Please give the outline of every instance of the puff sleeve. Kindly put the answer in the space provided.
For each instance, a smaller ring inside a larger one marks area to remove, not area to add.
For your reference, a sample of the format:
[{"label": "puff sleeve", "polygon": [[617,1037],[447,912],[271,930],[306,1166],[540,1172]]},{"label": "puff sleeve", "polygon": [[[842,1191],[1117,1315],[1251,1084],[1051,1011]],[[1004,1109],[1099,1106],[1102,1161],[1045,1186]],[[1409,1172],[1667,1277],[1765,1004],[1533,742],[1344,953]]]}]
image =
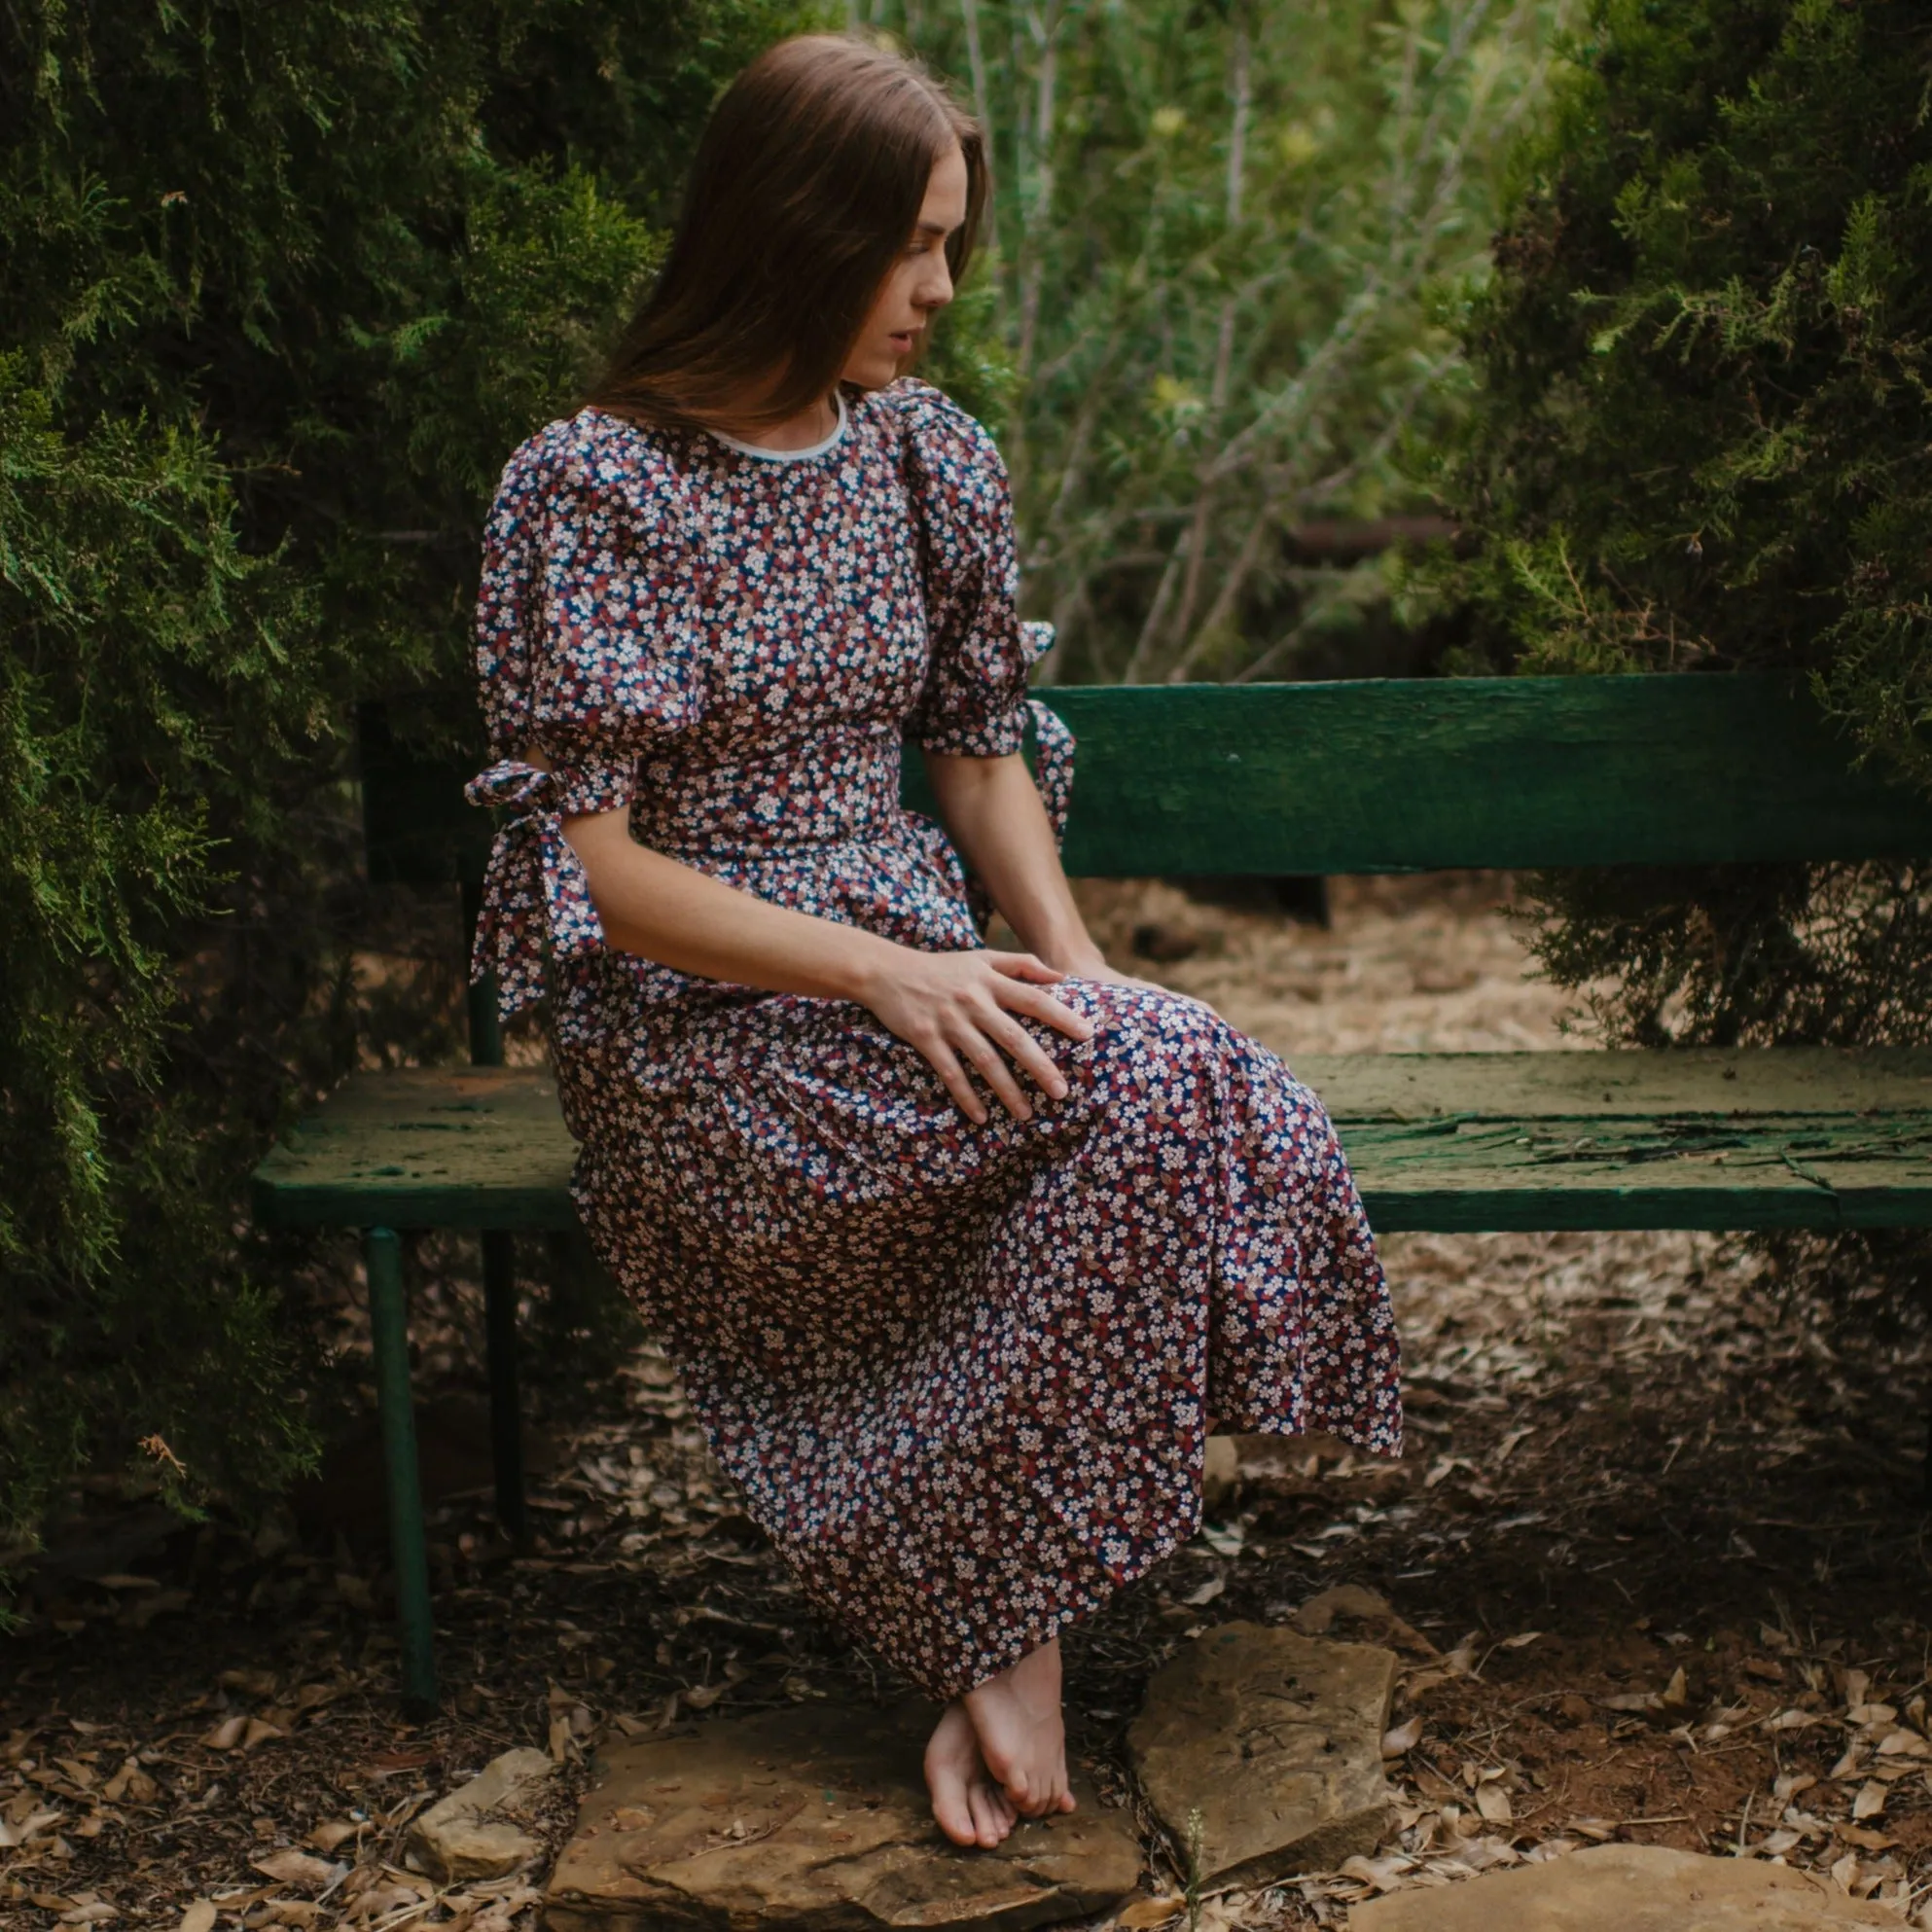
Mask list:
[{"label": "puff sleeve", "polygon": [[[476,663],[494,763],[466,788],[470,803],[510,811],[493,844],[472,960],[473,979],[493,970],[506,1017],[543,994],[545,960],[597,951],[605,942],[581,863],[561,834],[564,816],[623,808],[632,797],[638,761],[653,741],[694,723],[703,707],[697,662],[698,555],[681,482],[647,439],[609,418],[582,418],[551,426],[510,459],[486,526],[476,629]],[[526,762],[532,746],[544,752],[550,770]]]},{"label": "puff sleeve", "polygon": [[1000,758],[1020,750],[1031,725],[1037,752],[1036,778],[1057,834],[1062,832],[1071,786],[1074,739],[1056,713],[1027,697],[1029,672],[1055,640],[1052,626],[1020,620],[1018,608],[1019,575],[1009,481],[997,448],[982,425],[934,387],[906,379],[891,391],[903,423],[906,479],[919,533],[930,661],[925,687],[908,725],[908,736],[923,749],[953,755]]}]

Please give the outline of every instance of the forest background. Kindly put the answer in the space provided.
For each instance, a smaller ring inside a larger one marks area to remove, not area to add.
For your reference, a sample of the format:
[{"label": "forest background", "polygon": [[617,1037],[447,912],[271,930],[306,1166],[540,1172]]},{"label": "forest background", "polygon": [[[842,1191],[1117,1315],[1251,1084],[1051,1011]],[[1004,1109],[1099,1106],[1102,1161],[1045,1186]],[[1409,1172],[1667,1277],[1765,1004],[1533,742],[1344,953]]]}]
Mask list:
[{"label": "forest background", "polygon": [[[718,86],[769,38],[825,20],[777,0],[485,0],[462,9],[379,0],[264,10],[219,0],[152,11],[26,0],[0,23],[0,1547],[22,1551],[76,1473],[128,1465],[185,1501],[272,1494],[313,1454],[328,1362],[305,1310],[318,1254],[248,1227],[243,1177],[272,1133],[356,1058],[455,1053],[459,1000],[447,967],[376,978],[356,965],[373,909],[358,868],[353,721],[374,697],[415,731],[462,735],[476,534],[504,454],[574,396],[657,257],[688,147]],[[843,23],[908,44],[948,76],[993,128],[999,188],[984,268],[949,318],[929,372],[998,426],[1014,476],[1031,604],[1060,626],[1054,677],[1138,681],[1507,669],[1715,668],[1767,660],[1810,667],[1862,746],[1923,777],[1926,452],[1927,32],[1885,0],[1690,0],[1682,7],[1496,0],[861,0]],[[1547,879],[1544,957],[1621,1038],[1920,1038],[1932,963],[1921,874],[1910,866]],[[1843,1278],[1888,1294],[1919,1278],[1918,1248],[1834,1253]]]}]

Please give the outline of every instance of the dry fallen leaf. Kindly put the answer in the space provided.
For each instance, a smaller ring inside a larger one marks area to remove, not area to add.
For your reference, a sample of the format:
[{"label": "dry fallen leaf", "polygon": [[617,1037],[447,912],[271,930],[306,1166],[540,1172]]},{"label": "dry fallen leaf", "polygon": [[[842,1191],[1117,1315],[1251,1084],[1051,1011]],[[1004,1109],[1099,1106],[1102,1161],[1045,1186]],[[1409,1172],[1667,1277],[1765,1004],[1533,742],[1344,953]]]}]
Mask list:
[{"label": "dry fallen leaf", "polygon": [[1889,1732],[1878,1742],[1878,1755],[1881,1757],[1907,1757],[1917,1759],[1932,1757],[1932,1742],[1913,1731],[1900,1727]]},{"label": "dry fallen leaf", "polygon": [[289,1847],[251,1860],[254,1870],[281,1883],[311,1891],[319,1891],[343,1875],[344,1867]]},{"label": "dry fallen leaf", "polygon": [[336,1819],[319,1822],[308,1834],[304,1842],[324,1853],[332,1852],[346,1841],[355,1837],[359,1828],[351,1821]]},{"label": "dry fallen leaf", "polygon": [[124,1801],[137,1805],[153,1804],[159,1796],[159,1785],[140,1768],[137,1758],[127,1756],[103,1789],[102,1796],[105,1802],[115,1805]]},{"label": "dry fallen leaf", "polygon": [[1663,1699],[1656,1692],[1615,1694],[1598,1700],[1602,1708],[1616,1712],[1636,1713],[1656,1711],[1663,1708]]},{"label": "dry fallen leaf", "polygon": [[1477,1808],[1485,1822],[1495,1825],[1513,1823],[1514,1813],[1509,1795],[1500,1782],[1486,1779],[1478,1786],[1475,1795]]},{"label": "dry fallen leaf", "polygon": [[179,1922],[178,1932],[211,1932],[217,1921],[218,1910],[212,1901],[205,1899],[197,1899],[185,1908]]},{"label": "dry fallen leaf", "polygon": [[236,1715],[225,1720],[204,1735],[200,1741],[204,1747],[224,1751],[232,1750],[241,1742],[250,1721],[246,1716]]},{"label": "dry fallen leaf", "polygon": [[1386,1732],[1381,1739],[1380,1754],[1384,1760],[1398,1758],[1413,1748],[1420,1738],[1423,1728],[1423,1717],[1417,1713]]},{"label": "dry fallen leaf", "polygon": [[251,1717],[247,1722],[239,1741],[242,1751],[251,1750],[260,1743],[287,1736],[287,1732],[262,1718]]},{"label": "dry fallen leaf", "polygon": [[1684,1666],[1679,1665],[1673,1672],[1662,1695],[1662,1702],[1666,1708],[1679,1709],[1686,1707],[1690,1702],[1687,1674]]},{"label": "dry fallen leaf", "polygon": [[344,1571],[334,1576],[335,1590],[340,1600],[350,1609],[367,1613],[375,1611],[375,1602],[373,1592],[366,1579]]},{"label": "dry fallen leaf", "polygon": [[1106,1922],[1106,1932],[1153,1932],[1153,1928],[1163,1926],[1186,1910],[1186,1902],[1182,1897],[1170,1896],[1136,1898]]},{"label": "dry fallen leaf", "polygon": [[1404,1875],[1415,1869],[1416,1861],[1400,1853],[1374,1860],[1359,1855],[1348,1858],[1339,1869],[1342,1875],[1371,1885],[1379,1893],[1401,1888]]},{"label": "dry fallen leaf", "polygon": [[1883,1783],[1873,1780],[1862,1785],[1854,1797],[1851,1813],[1853,1819],[1859,1821],[1881,1814],[1885,1808],[1887,1790]]},{"label": "dry fallen leaf", "polygon": [[1215,1578],[1203,1584],[1180,1599],[1183,1604],[1193,1607],[1202,1607],[1218,1598],[1226,1592],[1225,1579]]},{"label": "dry fallen leaf", "polygon": [[1845,1842],[1866,1851],[1880,1852],[1899,1843],[1897,1837],[1855,1825],[1842,1824],[1835,1828],[1839,1836]]},{"label": "dry fallen leaf", "polygon": [[1533,1629],[1515,1634],[1502,1640],[1499,1647],[1506,1650],[1516,1650],[1521,1649],[1540,1640],[1544,1633]]}]

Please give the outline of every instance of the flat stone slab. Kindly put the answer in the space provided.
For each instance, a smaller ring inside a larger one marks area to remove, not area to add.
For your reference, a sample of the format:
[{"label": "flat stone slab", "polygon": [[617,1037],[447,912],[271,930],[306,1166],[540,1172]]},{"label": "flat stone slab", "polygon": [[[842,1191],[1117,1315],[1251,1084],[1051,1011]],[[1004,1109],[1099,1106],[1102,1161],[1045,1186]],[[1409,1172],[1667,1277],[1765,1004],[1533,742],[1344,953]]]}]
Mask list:
[{"label": "flat stone slab", "polygon": [[1201,1883],[1259,1885],[1295,1872],[1335,1868],[1350,1856],[1373,1852],[1386,1824],[1388,1798],[1380,1753],[1399,1659],[1379,1646],[1314,1639],[1287,1629],[1238,1623],[1217,1627],[1180,1652],[1150,1683],[1142,1711],[1129,1730],[1128,1747],[1148,1800],[1178,1845],[1187,1845],[1191,1812],[1201,1814]]},{"label": "flat stone slab", "polygon": [[478,1776],[440,1801],[411,1823],[407,1836],[408,1858],[412,1867],[446,1883],[498,1878],[519,1869],[542,1853],[543,1844],[518,1822],[547,1793],[556,1769],[544,1753],[526,1747],[500,1755]]},{"label": "flat stone slab", "polygon": [[882,1713],[811,1706],[706,1725],[690,1736],[633,1742],[599,1751],[575,1834],[557,1860],[547,1894],[547,1922],[554,1932],[659,1932],[659,1928],[796,1928],[796,1932],[876,1932],[884,1927],[981,1927],[1011,1932],[1101,1912],[1135,1888],[1142,1858],[1129,1812],[1101,1808],[1091,1785],[1075,1775],[1076,1813],[1020,1826],[997,1851],[951,1846],[933,1820],[921,1773],[922,1752],[938,1712],[918,1700]]},{"label": "flat stone slab", "polygon": [[1348,1932],[1842,1932],[1845,1927],[1879,1926],[1898,1932],[1900,1918],[1872,1903],[1858,1901],[1804,1872],[1754,1860],[1716,1858],[1660,1847],[1605,1843],[1531,1866],[1496,1871],[1447,1887],[1407,1889],[1353,1908]]}]

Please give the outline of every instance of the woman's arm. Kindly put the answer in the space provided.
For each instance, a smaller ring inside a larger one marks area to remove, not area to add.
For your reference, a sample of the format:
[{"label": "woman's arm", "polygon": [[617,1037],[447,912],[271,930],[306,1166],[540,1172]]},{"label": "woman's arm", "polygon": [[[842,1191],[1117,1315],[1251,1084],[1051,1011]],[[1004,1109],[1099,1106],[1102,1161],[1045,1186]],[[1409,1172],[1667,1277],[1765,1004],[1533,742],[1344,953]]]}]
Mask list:
[{"label": "woman's arm", "polygon": [[1068,1090],[1051,1057],[1014,1016],[1032,1018],[1078,1041],[1091,1037],[1091,1025],[1045,990],[1063,974],[1032,955],[977,950],[925,953],[861,930],[768,903],[638,843],[630,835],[627,808],[564,818],[563,834],[581,859],[608,943],[676,970],[768,989],[858,1001],[929,1060],[963,1112],[978,1124],[987,1119],[984,1104],[966,1074],[969,1066],[1016,1118],[1029,1119],[1032,1109],[1013,1073],[1016,1066],[1056,1100]]},{"label": "woman's arm", "polygon": [[948,834],[1023,946],[1063,975],[1114,983],[1119,980],[1088,934],[1065,877],[1047,811],[1020,753],[993,759],[928,752],[923,757]]}]

